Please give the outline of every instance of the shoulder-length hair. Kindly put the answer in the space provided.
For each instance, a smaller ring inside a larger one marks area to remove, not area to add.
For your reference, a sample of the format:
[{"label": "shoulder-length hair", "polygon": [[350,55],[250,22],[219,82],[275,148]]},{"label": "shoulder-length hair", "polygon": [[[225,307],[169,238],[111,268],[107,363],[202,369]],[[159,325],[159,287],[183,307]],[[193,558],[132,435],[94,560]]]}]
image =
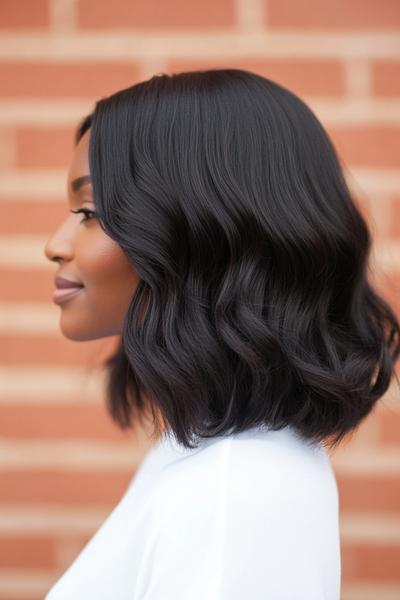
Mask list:
[{"label": "shoulder-length hair", "polygon": [[79,124],[75,142],[90,128],[89,161],[96,210],[102,229],[125,250],[140,279],[125,316],[119,348],[103,365],[107,368],[107,408],[112,418],[122,429],[132,428],[132,414],[142,414],[148,401],[153,416],[156,435],[169,428],[184,447],[197,447],[195,439],[239,432],[261,425],[277,430],[290,425],[306,442],[326,442],[331,449],[360,424],[389,386],[400,351],[400,325],[388,303],[375,291],[367,279],[371,239],[369,229],[349,192],[335,148],[323,127],[309,107],[291,91],[258,74],[238,69],[216,69],[158,75],[97,101],[94,111]]}]

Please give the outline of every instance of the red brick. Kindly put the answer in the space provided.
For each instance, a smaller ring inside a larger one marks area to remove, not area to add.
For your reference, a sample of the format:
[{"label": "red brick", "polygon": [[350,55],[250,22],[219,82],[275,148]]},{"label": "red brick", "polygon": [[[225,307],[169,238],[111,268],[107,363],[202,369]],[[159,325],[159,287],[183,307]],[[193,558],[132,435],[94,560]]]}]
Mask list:
[{"label": "red brick", "polygon": [[371,61],[370,67],[371,73],[371,87],[373,95],[384,97],[396,97],[400,96],[400,61],[398,60],[385,61],[381,60],[377,60],[375,61]]},{"label": "red brick", "polygon": [[347,475],[336,472],[336,477],[338,485],[340,498],[340,511],[365,512],[382,512],[395,514],[400,517],[400,479],[395,475],[375,474],[377,475]]},{"label": "red brick", "polygon": [[102,339],[80,342],[65,338],[60,331],[59,333],[55,332],[55,336],[42,334],[1,334],[0,339],[0,363],[4,366],[40,366],[50,365],[86,367],[99,365],[99,356],[104,354],[103,348],[108,344]]},{"label": "red brick", "polygon": [[368,198],[359,194],[353,193],[352,195],[353,201],[364,219],[369,225],[372,218],[371,210]]},{"label": "red brick", "polygon": [[[3,199],[0,203],[0,233],[9,235],[13,234],[17,235],[26,234],[33,235],[40,234],[44,236],[50,236],[52,232],[56,230],[67,216],[70,207],[67,198],[67,191],[65,191],[65,201],[28,201],[9,199],[11,200]],[[44,263],[49,262],[43,253]],[[54,272],[56,269],[56,265],[54,265]]]},{"label": "red brick", "polygon": [[360,125],[362,126],[326,127],[326,128],[341,158],[348,166],[367,166],[387,168],[396,168],[400,167],[400,126],[390,125],[368,125],[370,126]]},{"label": "red brick", "polygon": [[381,3],[374,0],[337,0],[328,2],[319,0],[276,0],[266,0],[265,26],[299,28],[307,30],[315,28],[332,29],[342,28],[348,30],[392,29],[400,24],[400,5],[398,0],[385,0]]},{"label": "red brick", "polygon": [[[37,592],[37,588],[36,586],[31,590],[24,589],[23,596],[16,596],[13,591],[12,600],[39,600]],[[24,571],[25,570],[21,569],[21,577],[25,576],[24,575]],[[63,571],[60,571],[60,576],[66,570],[65,568]],[[59,578],[57,577],[58,578],[54,578],[54,582]],[[48,586],[48,588],[45,589],[46,593],[49,588]],[[9,597],[7,597],[6,600],[9,600]],[[42,597],[39,599],[42,600]]]},{"label": "red brick", "polygon": [[109,95],[123,88],[131,86],[138,82],[138,65],[134,62],[91,62],[82,60],[78,63],[65,63],[35,62],[29,63],[8,61],[0,63],[0,79],[2,83],[0,91],[0,97],[7,98],[43,98],[47,100],[51,97],[58,98],[88,97],[96,100]]},{"label": "red brick", "polygon": [[216,60],[204,58],[200,61],[182,58],[171,59],[168,64],[168,73],[195,70],[233,68],[245,69],[277,82],[300,96],[339,97],[343,96],[345,92],[345,81],[342,63],[334,59],[318,59],[308,60],[293,56],[288,59],[283,58],[249,59],[232,58],[227,61]]},{"label": "red brick", "polygon": [[8,471],[4,471],[0,473],[1,484],[0,489],[0,502],[5,505],[14,507],[18,504],[22,506],[44,506],[49,504],[66,507],[92,506],[110,509],[119,501],[136,471],[135,458],[132,456],[132,469],[123,471],[67,471],[51,469]]},{"label": "red brick", "polygon": [[1,0],[0,5],[0,29],[13,29],[26,28],[31,29],[35,28],[46,29],[50,26],[49,0]]},{"label": "red brick", "polygon": [[393,237],[400,238],[400,195],[393,198],[393,217],[390,224],[390,236]]},{"label": "red brick", "polygon": [[16,152],[17,162],[16,167],[29,169],[36,168],[63,168],[69,165],[72,155],[74,147],[74,127],[59,128],[51,127],[47,127],[22,127],[16,130]]},{"label": "red brick", "polygon": [[400,544],[386,544],[377,542],[363,543],[359,543],[347,541],[342,541],[341,546],[342,581],[352,583],[365,581],[387,582],[398,583],[400,556]]},{"label": "red brick", "polygon": [[184,0],[148,0],[144,2],[140,0],[115,0],[111,3],[104,0],[79,0],[77,4],[77,22],[80,27],[93,29],[124,28],[147,29],[152,30],[170,28],[174,30],[192,28],[196,29],[203,28],[210,30],[214,28],[231,27],[235,25],[236,7],[234,0],[224,0],[201,2],[188,2]]},{"label": "red brick", "polygon": [[[384,410],[380,410],[377,417],[379,420],[379,427],[380,443],[383,445],[387,444],[392,447],[398,445],[400,454],[400,411],[387,408]],[[398,400],[398,409],[400,406],[400,397]]]},{"label": "red brick", "polygon": [[[105,405],[100,399],[98,404],[67,405],[47,404],[38,405],[22,404],[13,405],[11,400],[9,405],[0,404],[0,437],[16,439],[32,439],[49,440],[58,438],[69,439],[94,439],[112,441],[128,441],[132,436],[132,432],[122,431],[114,424],[106,411]],[[138,447],[138,456],[142,454],[142,449]]]},{"label": "red brick", "polygon": [[41,536],[29,537],[25,535],[22,537],[17,537],[2,535],[0,537],[0,568],[14,568],[18,567],[31,568],[53,568],[56,566],[55,559],[55,542],[53,538],[48,536]]},{"label": "red brick", "polygon": [[15,151],[14,152],[15,131],[15,127],[4,124],[0,124],[0,169],[2,172],[14,169],[16,164]]},{"label": "red brick", "polygon": [[[400,321],[400,270],[390,272],[389,269],[386,269],[387,273],[386,275],[387,281],[384,287],[382,285],[378,291],[380,291],[384,297],[384,298],[390,305],[396,316]],[[400,360],[396,364],[397,371],[400,376]]]},{"label": "red brick", "polygon": [[0,277],[2,282],[1,299],[7,302],[13,301],[32,302],[50,302],[54,286],[53,278],[57,269],[54,264],[54,272],[42,270],[35,270],[35,285],[32,285],[32,271],[28,268],[15,270],[11,268],[7,269],[2,267],[0,270]]}]

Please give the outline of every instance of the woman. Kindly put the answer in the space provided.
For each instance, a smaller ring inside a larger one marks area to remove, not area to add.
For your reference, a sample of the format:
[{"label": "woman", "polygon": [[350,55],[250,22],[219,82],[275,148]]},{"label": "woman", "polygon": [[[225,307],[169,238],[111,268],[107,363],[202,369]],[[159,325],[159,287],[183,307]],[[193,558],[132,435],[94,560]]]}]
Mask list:
[{"label": "woman", "polygon": [[389,305],[376,293],[367,279],[371,235],[347,188],[342,169],[329,137],[310,109],[291,91],[254,73],[237,69],[219,69],[157,76],[97,101],[94,112],[80,124],[68,179],[71,213],[46,244],[46,257],[60,264],[57,275],[73,281],[78,288],[55,292],[54,300],[61,305],[61,332],[69,339],[80,341],[121,334],[119,350],[105,363],[108,369],[107,402],[110,415],[122,429],[151,416],[154,443],[118,505],[49,593],[45,600],[206,600],[338,600],[340,596],[340,551],[338,490],[328,453],[360,425],[389,386],[400,350],[400,325]]}]

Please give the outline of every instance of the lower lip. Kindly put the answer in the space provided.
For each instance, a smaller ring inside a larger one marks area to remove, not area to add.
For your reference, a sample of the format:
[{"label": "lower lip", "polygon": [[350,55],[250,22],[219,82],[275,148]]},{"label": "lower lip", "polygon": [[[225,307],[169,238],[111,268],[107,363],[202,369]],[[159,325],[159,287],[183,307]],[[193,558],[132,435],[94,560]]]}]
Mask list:
[{"label": "lower lip", "polygon": [[81,291],[82,291],[83,287],[78,287],[80,288],[70,288],[56,289],[53,293],[53,302],[58,303],[56,304],[61,303],[70,298],[76,295]]}]

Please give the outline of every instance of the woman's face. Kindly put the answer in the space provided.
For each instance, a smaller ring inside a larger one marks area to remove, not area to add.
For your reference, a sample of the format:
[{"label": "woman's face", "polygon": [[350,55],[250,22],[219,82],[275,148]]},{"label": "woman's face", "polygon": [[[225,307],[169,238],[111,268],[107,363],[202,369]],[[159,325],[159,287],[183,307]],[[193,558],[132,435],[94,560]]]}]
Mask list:
[{"label": "woman's face", "polygon": [[[59,270],[54,274],[84,285],[78,291],[67,297],[57,300],[61,310],[60,327],[64,336],[72,340],[85,341],[121,334],[123,320],[134,292],[139,281],[139,277],[119,245],[105,234],[96,218],[89,214],[87,221],[84,214],[69,213],[59,227],[51,236],[45,246],[45,254],[48,259],[59,263]],[[70,211],[84,208],[90,211],[95,211],[90,180],[75,190],[74,180],[89,175],[88,145],[90,133],[90,128],[83,136],[74,150],[67,180]]]}]

